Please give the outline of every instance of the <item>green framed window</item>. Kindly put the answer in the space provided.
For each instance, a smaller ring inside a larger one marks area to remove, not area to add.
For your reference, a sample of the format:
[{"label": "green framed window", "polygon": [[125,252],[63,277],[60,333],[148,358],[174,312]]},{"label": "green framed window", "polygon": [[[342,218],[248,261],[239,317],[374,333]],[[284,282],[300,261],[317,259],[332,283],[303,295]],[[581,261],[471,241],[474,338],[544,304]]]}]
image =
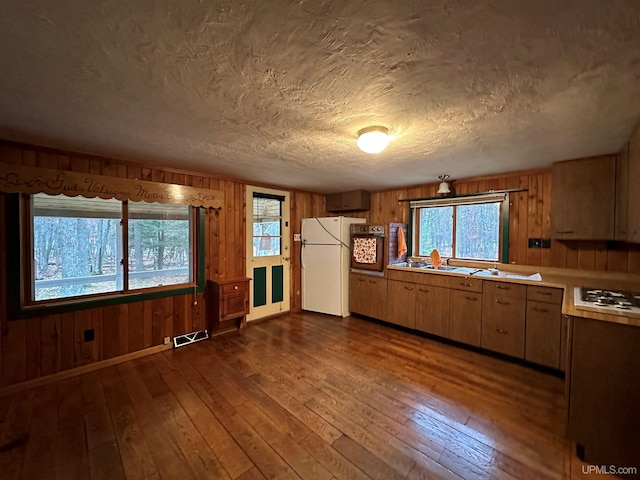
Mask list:
[{"label": "green framed window", "polygon": [[418,200],[410,201],[413,238],[411,254],[415,256],[427,256],[436,248],[442,257],[461,259],[508,263],[508,195],[503,193],[492,194]]},{"label": "green framed window", "polygon": [[6,257],[19,273],[19,280],[12,287],[10,309],[15,317],[26,316],[45,307],[49,312],[71,310],[202,291],[204,286],[204,214],[203,209],[182,205],[124,201],[97,198],[71,197],[60,195],[37,194],[33,195],[12,196],[7,205],[7,218],[16,228],[16,235],[9,235],[10,250],[21,254]]}]

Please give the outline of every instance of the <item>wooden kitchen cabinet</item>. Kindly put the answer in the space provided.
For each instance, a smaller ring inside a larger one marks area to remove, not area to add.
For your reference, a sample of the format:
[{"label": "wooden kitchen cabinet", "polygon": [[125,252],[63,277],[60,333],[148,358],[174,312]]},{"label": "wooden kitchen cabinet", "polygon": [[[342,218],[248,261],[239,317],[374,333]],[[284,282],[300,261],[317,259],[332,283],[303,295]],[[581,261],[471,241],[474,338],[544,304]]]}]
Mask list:
[{"label": "wooden kitchen cabinet", "polygon": [[416,293],[418,285],[413,283],[405,282],[401,281],[389,280],[388,285],[388,312],[387,321],[391,323],[413,329],[415,329],[416,309]]},{"label": "wooden kitchen cabinet", "polygon": [[526,331],[525,338],[525,359],[532,362],[564,371],[564,359],[562,355],[563,350],[562,341],[567,338],[563,335],[563,324],[566,329],[566,324],[563,320],[561,311],[562,305],[562,290],[554,288],[545,287],[527,286],[527,293]]},{"label": "wooden kitchen cabinet", "polygon": [[637,432],[640,421],[640,365],[638,358],[638,346],[640,342],[640,327],[572,316],[570,338],[570,365],[567,376],[569,403],[569,436],[579,447],[586,462],[597,465],[637,466],[640,449],[640,437]]},{"label": "wooden kitchen cabinet", "polygon": [[387,320],[387,279],[385,278],[372,275],[360,274],[350,274],[349,292],[350,312],[385,321]]},{"label": "wooden kitchen cabinet", "polygon": [[635,182],[640,178],[640,123],[632,135],[628,145],[628,159],[627,176],[628,180],[627,199],[626,223],[627,236],[626,241],[640,244],[640,189]]},{"label": "wooden kitchen cabinet", "polygon": [[221,279],[207,282],[208,295],[211,300],[207,313],[209,331],[213,334],[229,330],[243,327],[246,322],[246,316],[249,312],[249,286],[250,278],[242,277],[241,278]]},{"label": "wooden kitchen cabinet", "polygon": [[616,186],[616,155],[610,155],[597,157],[553,163],[552,168],[551,237],[562,240],[612,240],[616,239],[615,226]]},{"label": "wooden kitchen cabinet", "polygon": [[502,282],[485,282],[482,301],[482,319],[481,346],[486,349],[518,358],[524,358],[525,346],[526,286]]},{"label": "wooden kitchen cabinet", "polygon": [[352,191],[330,194],[326,195],[325,200],[325,207],[326,211],[331,212],[358,211],[366,211],[370,209],[370,192],[363,190],[356,190]]},{"label": "wooden kitchen cabinet", "polygon": [[481,340],[482,294],[477,292],[453,289],[450,292],[449,317],[449,333],[448,338],[463,343],[476,346],[480,346]]},{"label": "wooden kitchen cabinet", "polygon": [[440,287],[428,285],[417,285],[415,316],[415,327],[417,330],[447,338],[449,334],[449,319],[450,289],[446,287]]}]

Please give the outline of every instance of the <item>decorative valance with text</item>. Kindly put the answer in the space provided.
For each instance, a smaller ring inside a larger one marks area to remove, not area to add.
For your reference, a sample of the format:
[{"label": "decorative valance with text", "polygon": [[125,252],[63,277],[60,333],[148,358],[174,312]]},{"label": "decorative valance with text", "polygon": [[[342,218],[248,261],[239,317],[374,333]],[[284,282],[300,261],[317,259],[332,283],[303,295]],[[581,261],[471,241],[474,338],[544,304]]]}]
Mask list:
[{"label": "decorative valance with text", "polygon": [[215,208],[220,209],[223,203],[223,192],[216,190],[173,184],[161,183],[131,179],[32,167],[19,166],[0,163],[0,191],[10,193],[24,193],[28,194],[43,193],[53,195],[82,196],[88,198],[99,197],[105,199],[114,198],[121,201],[127,200],[189,205]]}]

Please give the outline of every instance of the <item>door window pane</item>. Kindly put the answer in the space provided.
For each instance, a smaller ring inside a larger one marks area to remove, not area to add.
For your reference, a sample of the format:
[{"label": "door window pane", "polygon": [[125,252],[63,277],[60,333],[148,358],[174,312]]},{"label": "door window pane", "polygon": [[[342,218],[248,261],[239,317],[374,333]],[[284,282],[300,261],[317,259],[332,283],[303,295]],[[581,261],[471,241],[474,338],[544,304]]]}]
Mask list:
[{"label": "door window pane", "polygon": [[190,282],[192,269],[191,262],[191,218],[189,206],[141,202],[128,202],[128,256],[129,286],[130,290],[160,286],[181,284]]},{"label": "door window pane", "polygon": [[253,257],[281,255],[281,223],[282,221],[281,200],[272,198],[254,197],[253,200]]},{"label": "door window pane", "polygon": [[122,277],[120,263],[121,241],[118,233],[121,216],[121,205],[120,201],[80,197],[52,196],[44,194],[32,195],[31,211],[33,238],[33,300],[37,301],[70,297],[115,291],[120,289],[117,280]]}]

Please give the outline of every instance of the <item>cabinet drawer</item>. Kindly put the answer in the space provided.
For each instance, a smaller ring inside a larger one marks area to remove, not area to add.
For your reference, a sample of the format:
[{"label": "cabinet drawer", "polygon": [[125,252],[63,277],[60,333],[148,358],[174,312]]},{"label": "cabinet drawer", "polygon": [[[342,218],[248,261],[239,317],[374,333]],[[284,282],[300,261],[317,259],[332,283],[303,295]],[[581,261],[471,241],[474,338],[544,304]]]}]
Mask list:
[{"label": "cabinet drawer", "polygon": [[440,274],[402,271],[389,269],[387,273],[389,280],[393,280],[404,281],[424,285],[428,285],[442,287],[449,287],[451,278],[451,276],[442,274]]},{"label": "cabinet drawer", "polygon": [[450,281],[450,287],[453,289],[466,291],[473,292],[482,292],[483,288],[483,281],[478,279],[466,277],[451,276]]},{"label": "cabinet drawer", "polygon": [[548,303],[556,304],[560,305],[562,301],[563,290],[558,288],[538,286],[533,286],[529,285],[527,288],[527,299],[537,301]]},{"label": "cabinet drawer", "polygon": [[222,284],[222,291],[223,295],[233,293],[248,291],[248,283],[246,282],[240,282],[236,283]]},{"label": "cabinet drawer", "polygon": [[489,293],[498,295],[503,296],[517,298],[526,298],[527,292],[526,286],[513,283],[505,282],[500,282],[488,281],[484,283],[483,290],[484,294]]}]

